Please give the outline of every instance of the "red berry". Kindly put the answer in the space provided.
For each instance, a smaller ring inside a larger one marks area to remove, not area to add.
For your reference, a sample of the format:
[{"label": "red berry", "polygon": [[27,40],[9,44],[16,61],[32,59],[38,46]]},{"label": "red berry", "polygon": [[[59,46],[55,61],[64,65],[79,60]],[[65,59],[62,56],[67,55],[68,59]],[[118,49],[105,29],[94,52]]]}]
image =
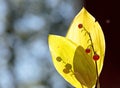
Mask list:
[{"label": "red berry", "polygon": [[90,53],[90,49],[88,47],[85,51],[86,53]]},{"label": "red berry", "polygon": [[84,26],[82,24],[78,24],[78,28],[82,28]]},{"label": "red berry", "polygon": [[98,54],[94,54],[93,59],[96,61],[100,58]]}]

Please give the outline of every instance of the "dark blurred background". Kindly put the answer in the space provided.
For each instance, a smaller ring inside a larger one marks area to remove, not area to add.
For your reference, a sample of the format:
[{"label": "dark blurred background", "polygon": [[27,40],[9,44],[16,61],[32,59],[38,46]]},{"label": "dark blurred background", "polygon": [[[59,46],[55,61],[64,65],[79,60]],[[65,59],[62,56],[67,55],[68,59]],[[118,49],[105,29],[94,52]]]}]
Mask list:
[{"label": "dark blurred background", "polygon": [[120,24],[119,20],[120,16],[119,11],[120,13],[119,6],[119,2],[116,0],[117,1],[111,0],[86,0],[86,1],[85,5],[87,9],[99,22],[102,27],[103,31],[105,35],[106,43],[106,50],[104,66],[100,77],[101,88],[120,88],[120,60],[119,56],[120,54],[119,55],[120,50],[119,52],[120,46],[119,48],[120,42],[119,43],[120,39],[120,35],[119,26]]},{"label": "dark blurred background", "polygon": [[68,29],[71,22],[74,17],[81,9],[84,3],[85,8],[98,20],[102,28],[105,35],[106,43],[106,52],[104,65],[100,78],[101,88],[120,88],[120,73],[119,68],[120,66],[119,61],[120,63],[119,56],[119,44],[120,46],[119,39],[119,12],[118,8],[119,9],[117,1],[103,0],[85,0],[87,1],[79,0],[0,0],[0,88],[74,88],[64,80],[56,71],[52,63],[50,53],[48,47],[47,38],[49,33],[61,35],[65,35],[65,34]]}]

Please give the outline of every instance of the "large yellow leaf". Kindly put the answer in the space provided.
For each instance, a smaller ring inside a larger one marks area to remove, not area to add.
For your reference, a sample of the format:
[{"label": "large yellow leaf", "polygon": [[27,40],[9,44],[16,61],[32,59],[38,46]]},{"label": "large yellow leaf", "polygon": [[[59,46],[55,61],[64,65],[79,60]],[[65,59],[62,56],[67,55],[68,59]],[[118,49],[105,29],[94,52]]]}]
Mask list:
[{"label": "large yellow leaf", "polygon": [[[104,60],[105,46],[105,41],[103,33],[101,28],[98,22],[96,22],[94,17],[83,7],[82,9],[74,19],[73,22],[72,22],[68,32],[66,36],[66,38],[70,39],[72,41],[77,44],[82,46],[85,49],[89,46],[91,45],[90,38],[91,35],[91,39],[93,43],[94,50],[100,57],[100,58],[97,62],[98,71],[99,75],[102,69]],[[79,24],[82,24],[83,27],[81,28],[78,27]],[[95,53],[93,53],[92,52],[91,59],[94,54]],[[90,36],[86,33],[88,32],[90,35]]]}]

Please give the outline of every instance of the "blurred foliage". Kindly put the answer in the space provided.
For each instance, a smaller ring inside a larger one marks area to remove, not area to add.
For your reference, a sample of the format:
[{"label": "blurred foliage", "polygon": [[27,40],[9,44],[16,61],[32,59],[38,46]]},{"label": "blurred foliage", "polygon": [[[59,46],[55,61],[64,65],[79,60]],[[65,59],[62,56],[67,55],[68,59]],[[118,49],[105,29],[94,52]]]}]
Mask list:
[{"label": "blurred foliage", "polygon": [[27,0],[0,0],[0,51],[0,88],[72,88],[72,86],[67,83],[56,71],[54,68],[52,62],[51,64],[51,59],[47,43],[47,38],[49,33],[57,34],[61,35],[65,35],[66,32],[72,20],[75,15],[80,9],[82,5],[82,1],[78,0]]}]

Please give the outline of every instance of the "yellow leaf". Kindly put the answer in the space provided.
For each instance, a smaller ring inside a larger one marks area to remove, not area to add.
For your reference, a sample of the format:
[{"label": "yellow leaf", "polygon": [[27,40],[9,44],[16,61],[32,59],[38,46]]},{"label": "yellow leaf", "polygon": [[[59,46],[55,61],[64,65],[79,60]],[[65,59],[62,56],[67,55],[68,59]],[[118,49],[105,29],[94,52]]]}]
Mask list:
[{"label": "yellow leaf", "polygon": [[[82,46],[85,49],[89,46],[91,45],[90,37],[91,37],[93,48],[94,46],[94,50],[100,57],[100,58],[97,62],[98,71],[99,75],[102,69],[104,60],[105,48],[105,41],[103,33],[101,28],[98,22],[96,22],[94,17],[83,7],[82,9],[74,19],[72,23],[66,36],[66,38],[70,39],[72,41],[77,44]],[[94,51],[91,56],[91,59],[94,54]],[[80,29],[79,24],[81,24],[82,25]],[[89,33],[90,35],[90,36],[88,35]]]},{"label": "yellow leaf", "polygon": [[65,38],[65,37],[54,35],[49,35],[49,46],[51,53],[53,62],[56,69],[63,77],[64,79],[70,83],[75,87],[82,88],[92,88],[92,86],[94,86],[96,82],[96,73],[94,63],[90,57],[90,56],[86,54],[84,48],[80,46],[78,46],[70,40]]},{"label": "yellow leaf", "polygon": [[[77,87],[82,88],[80,84],[75,77],[72,71],[73,71],[73,59],[75,51],[75,50],[77,47],[74,43],[64,37],[60,36],[53,35],[49,35],[49,46],[51,53],[53,62],[56,69],[63,77],[63,78],[73,85],[75,87]],[[66,73],[62,70],[64,70],[67,63],[69,63],[72,67],[72,68],[70,72],[68,70],[68,74],[66,71]]]}]

